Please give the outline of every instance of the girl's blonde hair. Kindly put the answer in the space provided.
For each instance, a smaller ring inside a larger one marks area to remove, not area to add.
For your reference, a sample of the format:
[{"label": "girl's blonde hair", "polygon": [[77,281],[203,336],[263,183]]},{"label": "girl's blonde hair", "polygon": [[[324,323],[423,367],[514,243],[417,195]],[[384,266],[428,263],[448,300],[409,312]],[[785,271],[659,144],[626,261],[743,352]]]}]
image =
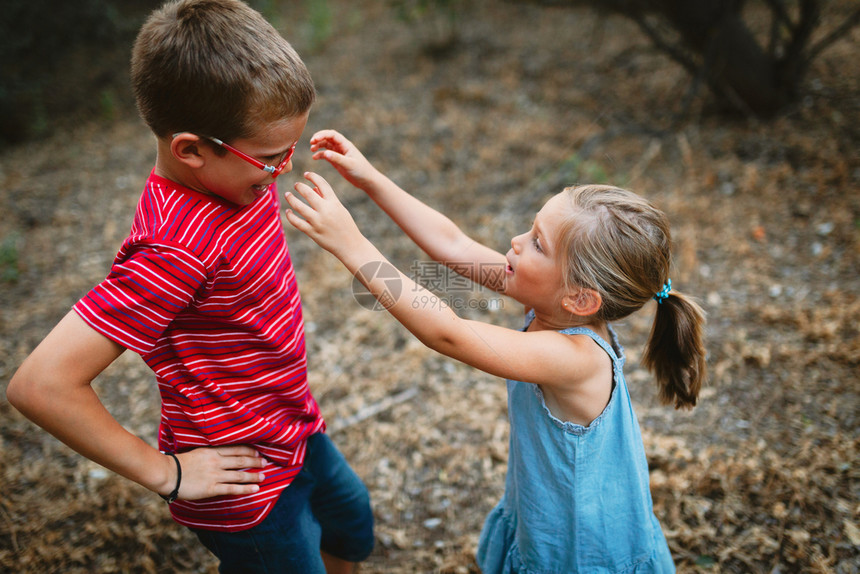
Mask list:
[{"label": "girl's blonde hair", "polygon": [[[566,188],[563,192],[570,201],[574,214],[561,229],[558,252],[568,256],[560,262],[568,291],[580,288],[594,289],[602,296],[602,304],[596,318],[609,322],[621,319],[638,310],[664,288],[668,280],[671,261],[671,236],[667,217],[642,197],[624,189],[600,185],[585,185]],[[673,289],[659,304],[642,362],[657,378],[661,403],[688,408],[695,405],[706,372],[703,336],[704,313],[699,304]]]}]

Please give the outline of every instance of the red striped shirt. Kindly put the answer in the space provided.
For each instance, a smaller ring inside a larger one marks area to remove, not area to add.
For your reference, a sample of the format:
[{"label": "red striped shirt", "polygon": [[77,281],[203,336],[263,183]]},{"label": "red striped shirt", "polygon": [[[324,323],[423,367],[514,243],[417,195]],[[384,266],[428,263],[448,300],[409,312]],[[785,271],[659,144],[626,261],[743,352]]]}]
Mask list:
[{"label": "red striped shirt", "polygon": [[307,437],[326,428],[307,383],[305,346],[300,298],[280,218],[278,202],[274,184],[266,196],[242,208],[151,174],[140,200],[132,229],[117,255],[109,275],[73,307],[89,325],[112,340],[139,353],[155,373],[162,400],[159,449],[177,453],[201,446],[248,444],[254,446],[266,460],[265,479],[258,493],[246,496],[227,496],[197,501],[178,500],[169,507],[176,522],[196,528],[236,531],[252,527],[264,519],[280,494],[302,467]]}]

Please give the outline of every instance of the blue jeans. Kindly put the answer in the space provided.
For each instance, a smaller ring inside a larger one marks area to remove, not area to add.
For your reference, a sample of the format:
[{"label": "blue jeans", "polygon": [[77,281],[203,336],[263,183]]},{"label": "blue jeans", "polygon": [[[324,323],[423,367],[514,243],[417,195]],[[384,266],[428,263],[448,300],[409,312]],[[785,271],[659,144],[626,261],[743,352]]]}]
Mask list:
[{"label": "blue jeans", "polygon": [[326,574],[319,550],[341,559],[352,562],[360,562],[369,556],[374,545],[373,520],[368,490],[326,434],[318,433],[308,439],[306,456],[303,467],[288,488],[283,491],[271,512],[260,525],[238,532],[228,532],[192,529],[203,544],[220,559],[220,573],[299,574]]}]

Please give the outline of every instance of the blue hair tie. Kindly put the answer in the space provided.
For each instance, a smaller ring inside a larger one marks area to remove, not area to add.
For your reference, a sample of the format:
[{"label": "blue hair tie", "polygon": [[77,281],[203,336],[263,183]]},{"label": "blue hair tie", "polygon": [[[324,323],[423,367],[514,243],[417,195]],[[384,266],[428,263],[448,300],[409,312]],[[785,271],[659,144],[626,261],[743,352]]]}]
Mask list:
[{"label": "blue hair tie", "polygon": [[658,304],[662,304],[663,301],[668,298],[672,283],[671,279],[667,279],[667,282],[660,291],[656,293],[653,297],[658,303]]}]

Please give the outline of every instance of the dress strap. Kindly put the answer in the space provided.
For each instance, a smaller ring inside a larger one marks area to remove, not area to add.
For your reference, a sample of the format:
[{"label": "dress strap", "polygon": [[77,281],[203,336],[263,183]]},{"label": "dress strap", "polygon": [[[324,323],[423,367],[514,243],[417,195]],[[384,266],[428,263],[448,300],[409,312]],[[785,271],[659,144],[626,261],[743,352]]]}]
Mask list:
[{"label": "dress strap", "polygon": [[560,333],[570,335],[580,334],[591,337],[611,358],[617,369],[624,365],[626,358],[624,351],[618,341],[617,335],[610,325],[606,325],[612,340],[612,344],[608,343],[598,334],[590,328],[582,327],[573,327],[561,330]]},{"label": "dress strap", "polygon": [[[607,324],[607,329],[610,335],[611,343],[604,340],[601,336],[591,329],[586,327],[571,327],[559,331],[560,333],[570,335],[580,334],[589,336],[608,354],[617,368],[622,367],[626,361],[626,357],[623,348],[620,344],[616,333],[611,325]],[[529,326],[534,319],[535,315],[533,310],[529,310],[526,315],[524,331]]]}]

